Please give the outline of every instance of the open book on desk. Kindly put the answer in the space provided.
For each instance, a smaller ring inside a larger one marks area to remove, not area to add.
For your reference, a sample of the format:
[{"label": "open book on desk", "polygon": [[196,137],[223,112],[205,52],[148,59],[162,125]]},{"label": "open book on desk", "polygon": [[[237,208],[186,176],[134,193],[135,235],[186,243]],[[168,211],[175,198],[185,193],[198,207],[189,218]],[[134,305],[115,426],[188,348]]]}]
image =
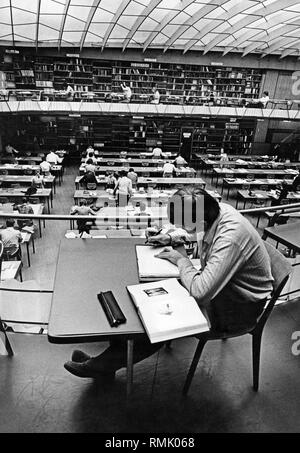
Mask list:
[{"label": "open book on desk", "polygon": [[132,285],[127,287],[133,301],[137,308],[140,317],[151,343],[154,343],[196,334],[209,330],[208,322],[202,313],[195,299],[189,295],[188,291],[180,284],[176,278],[170,278],[170,279],[136,285]]},{"label": "open book on desk", "polygon": [[[179,278],[179,271],[177,266],[170,262],[166,260],[159,258],[155,256],[167,247],[155,247],[147,245],[136,245],[136,251],[138,270],[139,277],[141,281],[147,281],[155,279],[160,280],[166,278],[173,278],[171,277]],[[200,270],[200,259],[191,259],[193,266]]]}]

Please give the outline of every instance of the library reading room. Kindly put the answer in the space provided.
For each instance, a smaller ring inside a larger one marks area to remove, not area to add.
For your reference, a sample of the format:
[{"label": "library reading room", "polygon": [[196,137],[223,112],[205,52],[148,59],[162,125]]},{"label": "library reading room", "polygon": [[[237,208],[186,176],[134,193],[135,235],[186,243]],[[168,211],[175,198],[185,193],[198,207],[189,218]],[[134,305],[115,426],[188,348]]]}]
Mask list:
[{"label": "library reading room", "polygon": [[178,433],[300,433],[300,136],[300,0],[0,0],[0,433],[94,433],[118,436],[125,433]]}]

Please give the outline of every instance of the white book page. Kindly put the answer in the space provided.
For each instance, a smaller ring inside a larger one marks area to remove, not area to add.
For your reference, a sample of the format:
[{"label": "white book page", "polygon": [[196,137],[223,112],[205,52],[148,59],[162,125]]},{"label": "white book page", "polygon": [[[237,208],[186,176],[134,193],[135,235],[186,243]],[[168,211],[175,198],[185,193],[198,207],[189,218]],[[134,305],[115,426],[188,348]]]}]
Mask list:
[{"label": "white book page", "polygon": [[170,279],[138,285],[129,286],[128,289],[139,311],[143,323],[151,341],[161,341],[165,339],[178,337],[208,330],[208,326],[207,321],[194,298],[190,296],[187,290],[175,279]]},{"label": "white book page", "polygon": [[[143,245],[140,246],[136,245],[136,251],[138,267],[139,277],[143,278],[150,277],[159,277],[163,278],[172,277],[179,277],[179,271],[177,266],[166,260],[159,258],[155,256],[167,247],[155,247]],[[190,261],[199,271],[200,267],[200,259],[195,259]]]}]

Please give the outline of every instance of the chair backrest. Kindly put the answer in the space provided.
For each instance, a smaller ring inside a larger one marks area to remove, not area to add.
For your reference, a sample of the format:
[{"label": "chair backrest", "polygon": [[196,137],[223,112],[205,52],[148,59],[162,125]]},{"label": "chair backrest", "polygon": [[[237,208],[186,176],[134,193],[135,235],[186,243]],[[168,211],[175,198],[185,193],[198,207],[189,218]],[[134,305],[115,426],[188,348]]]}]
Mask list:
[{"label": "chair backrest", "polygon": [[258,328],[262,328],[266,322],[276,302],[288,280],[290,274],[292,270],[292,267],[286,258],[274,247],[270,244],[264,240],[264,244],[270,258],[271,268],[271,272],[274,280],[273,285],[273,290],[271,298],[265,308],[257,324]]},{"label": "chair backrest", "polygon": [[97,188],[97,184],[95,183],[87,183],[86,188],[87,186],[87,190],[96,190]]}]

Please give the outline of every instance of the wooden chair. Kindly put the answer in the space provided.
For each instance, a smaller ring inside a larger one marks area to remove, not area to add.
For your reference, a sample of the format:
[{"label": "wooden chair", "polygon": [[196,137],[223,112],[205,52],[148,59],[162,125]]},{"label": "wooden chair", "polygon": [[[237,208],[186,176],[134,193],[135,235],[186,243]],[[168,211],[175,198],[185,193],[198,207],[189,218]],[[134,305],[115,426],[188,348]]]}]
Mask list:
[{"label": "wooden chair", "polygon": [[289,277],[291,271],[291,267],[289,263],[280,252],[276,250],[273,246],[266,242],[265,245],[271,260],[271,267],[272,275],[274,279],[273,290],[271,297],[267,302],[262,313],[254,325],[253,324],[242,328],[228,334],[211,330],[196,336],[198,339],[198,344],[184,385],[182,394],[187,395],[190,386],[204,347],[207,341],[221,339],[225,339],[232,338],[248,334],[252,335],[252,352],[253,374],[253,388],[256,392],[259,387],[259,370],[260,360],[261,340],[264,327],[276,302],[282,291]]}]

